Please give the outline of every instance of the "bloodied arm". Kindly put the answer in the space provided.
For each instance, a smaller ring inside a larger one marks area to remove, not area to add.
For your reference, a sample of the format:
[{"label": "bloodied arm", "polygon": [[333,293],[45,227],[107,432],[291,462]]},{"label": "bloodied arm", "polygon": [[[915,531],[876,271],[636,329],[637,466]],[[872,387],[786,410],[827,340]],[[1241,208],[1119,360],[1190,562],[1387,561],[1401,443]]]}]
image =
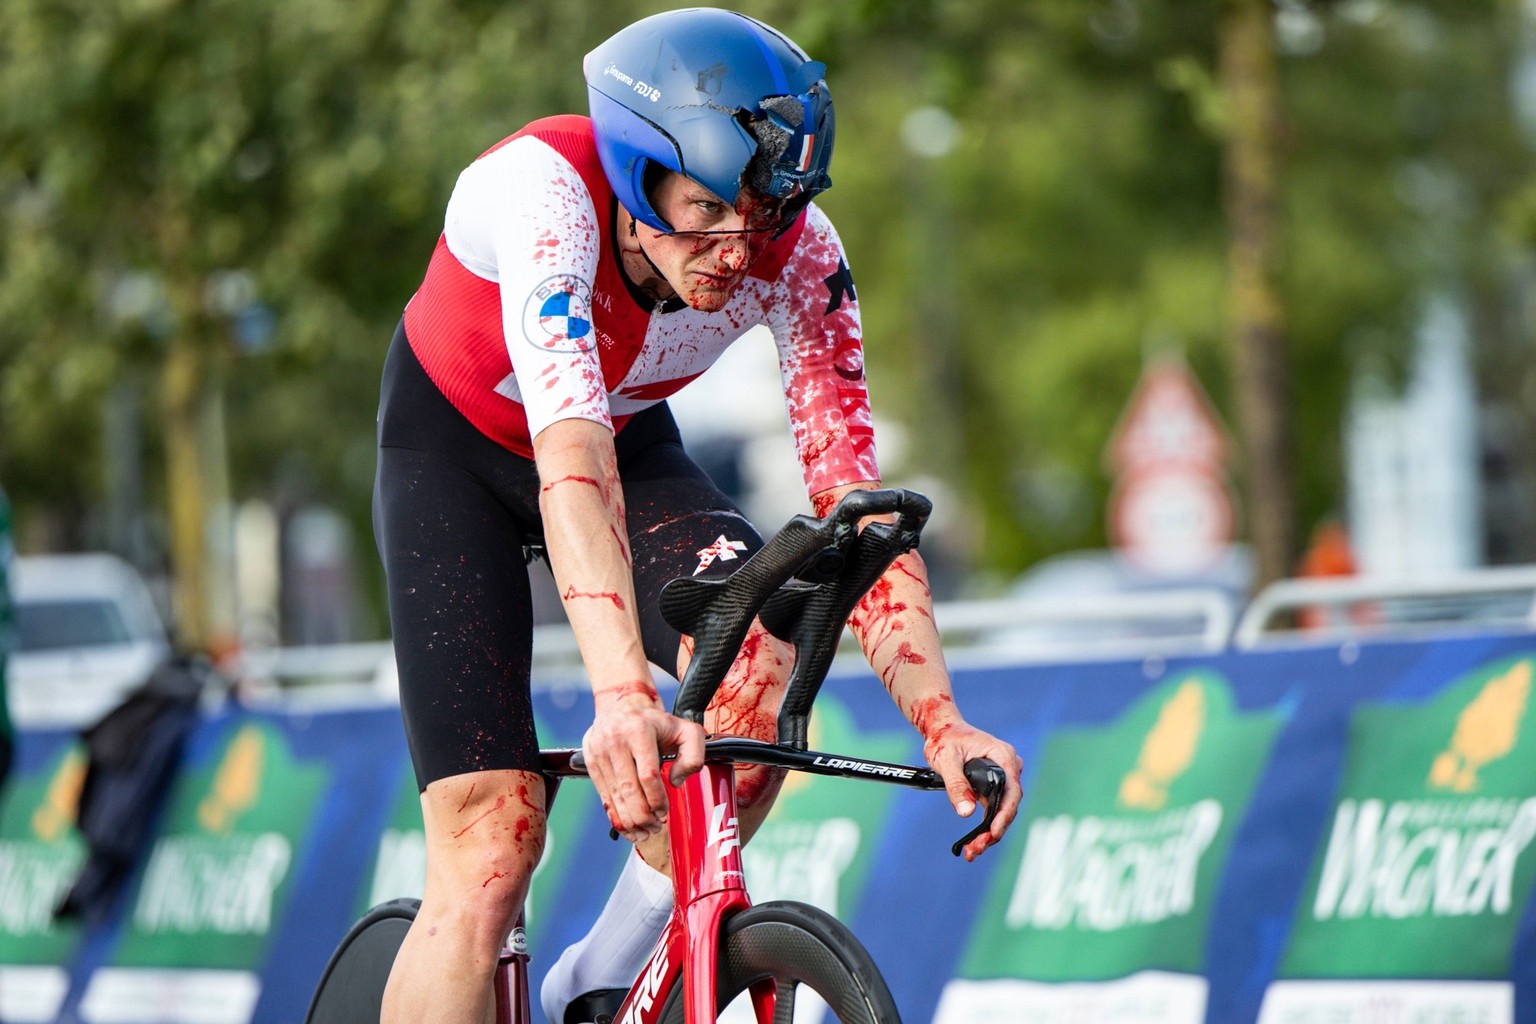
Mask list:
[{"label": "bloodied arm", "polygon": [[656,692],[643,648],[637,614],[623,502],[611,430],[605,424],[569,418],[549,425],[533,439],[541,484],[540,505],[552,570],[594,692],[595,717],[582,743],[588,769],[613,825],[632,840],[658,831],[666,801],[659,751],[677,752],[671,775],[676,782],[703,764],[702,727],[667,714]]},{"label": "bloodied arm", "polygon": [[[1021,761],[1012,746],[967,723],[956,705],[933,614],[932,598],[924,562],[915,550],[897,558],[850,615],[849,625],[871,665],[899,708],[923,738],[925,757],[945,781],[946,790],[958,814],[968,816],[974,812],[976,799],[964,777],[963,765],[977,756],[991,759],[1004,769],[1009,781],[1000,810],[989,831],[977,837],[962,851],[968,861],[1001,839],[1019,808]],[[812,501],[818,515],[825,517],[845,494],[860,487],[873,488],[879,484],[869,483],[831,489],[818,493]]]}]

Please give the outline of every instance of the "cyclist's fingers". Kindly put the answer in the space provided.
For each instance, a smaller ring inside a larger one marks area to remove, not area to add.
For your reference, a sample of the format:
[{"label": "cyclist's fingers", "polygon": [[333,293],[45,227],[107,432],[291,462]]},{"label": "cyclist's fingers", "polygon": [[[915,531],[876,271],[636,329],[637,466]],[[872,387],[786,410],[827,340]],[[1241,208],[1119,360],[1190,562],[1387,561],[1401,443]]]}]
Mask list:
[{"label": "cyclist's fingers", "polygon": [[632,838],[648,816],[633,759],[626,743],[606,731],[590,730],[583,744],[589,773],[613,827]]},{"label": "cyclist's fingers", "polygon": [[661,729],[654,728],[632,738],[628,751],[634,776],[633,805],[636,814],[635,825],[652,833],[661,826],[661,816],[666,810],[666,793],[661,774],[659,747]]},{"label": "cyclist's fingers", "polygon": [[682,781],[702,767],[704,756],[704,728],[699,724],[672,716],[668,716],[667,734],[662,737],[662,747],[676,753],[669,776],[673,785],[680,785]]},{"label": "cyclist's fingers", "polygon": [[962,849],[962,855],[967,862],[972,862],[981,855],[983,851],[995,843],[996,839],[992,837],[990,833],[984,833]]},{"label": "cyclist's fingers", "polygon": [[1015,818],[1021,805],[1022,795],[1021,783],[1022,761],[1014,754],[1011,764],[1004,763],[1007,780],[999,811],[994,820],[991,830],[994,839],[1000,840]]},{"label": "cyclist's fingers", "polygon": [[967,817],[974,813],[978,805],[978,799],[971,789],[964,775],[961,761],[958,757],[951,755],[935,759],[941,762],[934,766],[944,780],[947,797],[959,815]]},{"label": "cyclist's fingers", "polygon": [[615,786],[607,755],[591,740],[590,732],[583,742],[583,753],[588,775],[607,815],[612,826],[621,831],[625,830],[620,810],[616,805],[614,793]]}]

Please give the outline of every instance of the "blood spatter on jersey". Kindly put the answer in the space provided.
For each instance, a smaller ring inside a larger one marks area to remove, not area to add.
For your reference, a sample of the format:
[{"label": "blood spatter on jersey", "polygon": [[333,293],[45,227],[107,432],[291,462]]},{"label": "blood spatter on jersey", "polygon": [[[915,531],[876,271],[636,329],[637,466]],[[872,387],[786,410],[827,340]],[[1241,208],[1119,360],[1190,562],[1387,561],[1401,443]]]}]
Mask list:
[{"label": "blood spatter on jersey", "polygon": [[865,377],[857,299],[828,308],[826,278],[846,264],[834,231],[822,217],[807,224],[795,253],[781,274],[779,284],[786,296],[784,307],[791,311],[782,328],[786,336],[779,345],[793,434],[805,474],[808,492],[814,494],[844,483],[878,479],[873,428]]},{"label": "blood spatter on jersey", "polygon": [[[664,313],[631,300],[613,245],[605,244],[612,199],[586,122],[576,118],[539,122],[465,171],[455,189],[445,233],[426,279],[407,309],[407,335],[432,380],[478,429],[511,450],[531,457],[531,438],[556,418],[584,418],[622,429],[627,418],[668,397],[711,366],[730,344],[757,325],[768,325],[778,346],[797,446],[819,439],[804,467],[810,493],[877,477],[856,302],[848,295],[830,315],[827,283],[847,262],[826,217],[812,205],[784,235],[761,232],[726,240],[719,255],[734,265],[746,248],[747,272],[720,312],[687,309]],[[536,322],[533,336],[567,352],[549,352],[504,335],[506,321],[527,330],[521,307],[504,318],[502,300],[522,302],[543,282],[562,274],[575,279],[568,293],[590,303],[591,329],[580,346],[572,344],[574,331],[549,328],[569,324],[569,310],[552,309],[550,323]],[[719,236],[702,236],[698,244],[720,245]],[[552,376],[561,382],[547,391],[541,385]]]}]

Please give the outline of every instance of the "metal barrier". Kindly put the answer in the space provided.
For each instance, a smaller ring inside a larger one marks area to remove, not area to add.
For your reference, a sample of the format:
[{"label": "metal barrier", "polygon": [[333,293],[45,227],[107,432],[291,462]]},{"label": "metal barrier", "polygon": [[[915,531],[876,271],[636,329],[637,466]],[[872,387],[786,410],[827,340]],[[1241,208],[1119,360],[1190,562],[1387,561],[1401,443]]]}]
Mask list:
[{"label": "metal barrier", "polygon": [[[1212,587],[1117,592],[1044,601],[1037,598],[940,602],[934,610],[949,661],[956,665],[1018,664],[1068,660],[1089,661],[1208,654],[1286,644],[1324,644],[1394,635],[1420,637],[1492,630],[1528,630],[1536,626],[1536,565],[1493,568],[1417,580],[1352,577],[1283,580],[1266,587],[1243,609],[1225,591]],[[238,673],[256,697],[303,693],[306,703],[353,703],[358,697],[394,701],[397,686],[391,645],[381,642],[273,649],[246,653]],[[567,625],[553,622],[534,629],[533,670],[535,689],[565,689],[581,678],[580,652]],[[849,632],[843,632],[838,659],[848,661],[861,658]],[[1316,620],[1302,628],[1295,619],[1305,611]]]},{"label": "metal barrier", "polygon": [[[1419,636],[1496,629],[1527,630],[1536,625],[1536,565],[1489,568],[1420,579],[1357,577],[1290,579],[1270,584],[1251,601],[1238,622],[1232,638],[1233,647],[1243,650],[1270,644],[1302,641],[1309,643],[1378,637],[1385,633],[1410,633]],[[1295,617],[1305,610],[1312,610],[1320,621],[1306,629],[1296,628]]]}]

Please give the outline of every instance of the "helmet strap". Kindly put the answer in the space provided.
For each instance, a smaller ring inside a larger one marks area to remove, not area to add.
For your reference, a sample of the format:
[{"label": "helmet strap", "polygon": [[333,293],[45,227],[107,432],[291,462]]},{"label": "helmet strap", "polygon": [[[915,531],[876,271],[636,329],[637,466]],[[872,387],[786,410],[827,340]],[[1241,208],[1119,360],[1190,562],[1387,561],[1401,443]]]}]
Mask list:
[{"label": "helmet strap", "polygon": [[657,279],[667,288],[671,288],[671,284],[662,270],[652,259],[644,247],[643,242],[638,235],[636,227],[636,218],[630,214],[629,227],[629,235],[635,239],[637,249],[644,260],[654,273]]}]

